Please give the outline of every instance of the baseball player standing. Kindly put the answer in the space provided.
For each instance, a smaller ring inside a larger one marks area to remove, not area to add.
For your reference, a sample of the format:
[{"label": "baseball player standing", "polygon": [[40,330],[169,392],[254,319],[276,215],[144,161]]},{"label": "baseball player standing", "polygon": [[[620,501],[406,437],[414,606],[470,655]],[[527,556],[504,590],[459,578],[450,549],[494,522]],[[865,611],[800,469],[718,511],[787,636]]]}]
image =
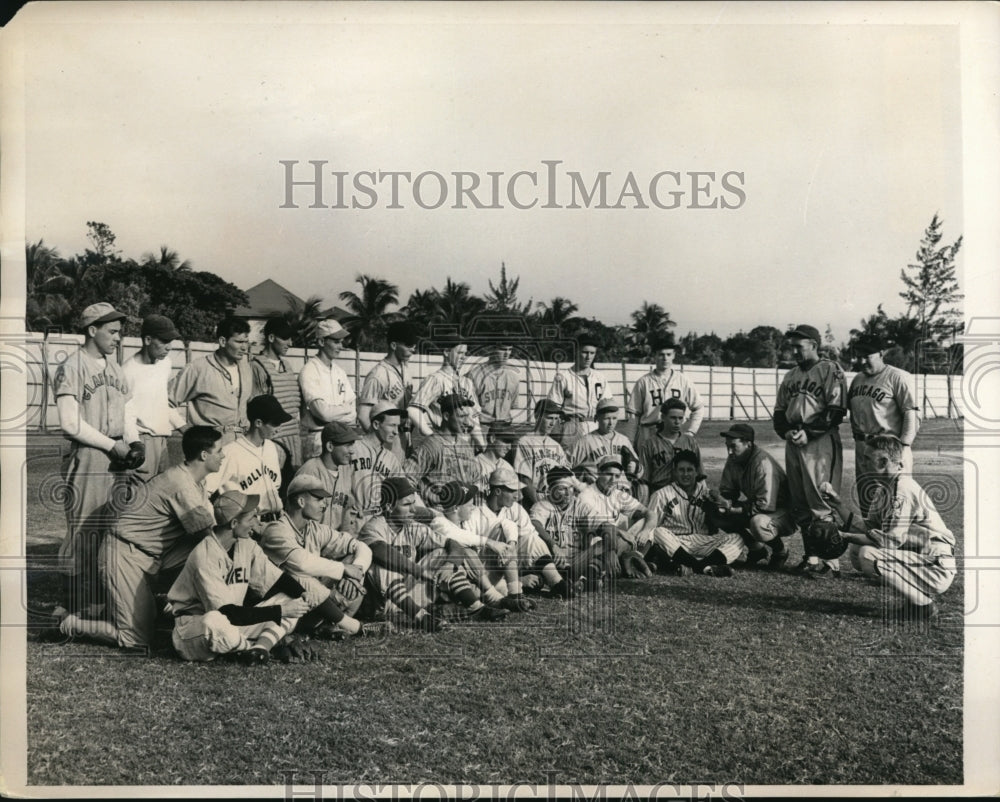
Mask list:
[{"label": "baseball player standing", "polygon": [[122,369],[114,359],[121,337],[121,321],[127,316],[103,301],[87,307],[80,317],[85,342],[56,369],[52,383],[61,429],[71,446],[62,459],[61,475],[68,488],[64,494],[67,532],[59,550],[60,569],[63,574],[63,603],[65,611],[84,612],[89,606],[99,604],[100,590],[96,577],[97,553],[104,533],[110,525],[115,511],[108,506],[116,476],[110,470],[112,459],[126,458],[131,444],[139,441],[132,401],[133,394]]},{"label": "baseball player standing", "polygon": [[655,362],[652,370],[637,381],[629,398],[626,407],[628,418],[637,417],[636,433],[634,440],[635,450],[641,454],[643,443],[656,433],[663,403],[671,398],[683,401],[690,413],[685,431],[693,436],[698,433],[704,414],[701,397],[697,390],[683,373],[673,368],[675,353],[675,342],[672,334],[668,334],[653,343],[654,358]]},{"label": "baseball player standing", "polygon": [[321,432],[326,424],[335,422],[351,426],[357,424],[356,395],[346,372],[334,361],[342,349],[343,341],[349,334],[335,319],[321,321],[316,332],[320,352],[306,363],[298,377],[302,396],[302,420],[306,433],[303,443],[303,456],[308,459],[322,454]]},{"label": "baseball player standing", "polygon": [[286,454],[283,464],[283,476],[289,479],[303,462],[300,423],[301,394],[297,374],[284,358],[290,348],[294,332],[289,323],[281,317],[271,317],[263,328],[264,344],[262,352],[251,359],[253,378],[253,396],[272,395],[291,418],[275,430],[272,439]]},{"label": "baseball player standing", "polygon": [[611,398],[610,385],[606,377],[592,366],[597,354],[597,340],[585,336],[577,339],[577,356],[574,366],[568,370],[557,371],[549,391],[548,398],[563,409],[563,425],[558,439],[564,450],[569,451],[577,439],[595,428],[594,418],[598,401],[604,397]]},{"label": "baseball player standing", "polygon": [[[839,427],[846,413],[847,394],[846,379],[839,365],[829,360],[819,358],[818,351],[821,340],[818,329],[803,323],[787,333],[797,365],[786,373],[779,388],[774,410],[773,425],[776,433],[786,441],[785,454],[786,470],[793,512],[799,525],[804,526],[811,520],[832,520],[832,509],[819,492],[819,486],[828,481],[838,493],[842,482],[843,458]],[[818,577],[839,575],[838,560],[821,561],[814,555],[806,554],[797,569]]]},{"label": "baseball player standing", "polygon": [[133,393],[133,405],[139,434],[145,450],[145,463],[135,470],[138,477],[146,481],[166,469],[169,463],[167,441],[172,432],[187,423],[180,410],[169,406],[168,389],[172,374],[173,364],[169,356],[172,341],[181,337],[169,318],[158,315],[149,315],[142,321],[141,335],[143,344],[139,352],[124,363],[123,370],[126,380]]},{"label": "baseball player standing", "polygon": [[421,384],[408,410],[409,417],[415,429],[426,438],[443,427],[443,414],[439,402],[442,397],[461,396],[473,409],[467,424],[473,441],[481,448],[485,447],[485,440],[479,425],[479,404],[473,382],[466,376],[458,373],[465,361],[467,352],[467,344],[457,337],[444,337],[435,341],[443,350],[443,363],[441,368],[425,378]]},{"label": "baseball player standing", "polygon": [[358,420],[365,433],[370,432],[374,406],[381,401],[388,401],[402,413],[398,436],[391,446],[400,463],[407,457],[410,445],[407,410],[414,393],[414,386],[408,374],[408,364],[417,346],[419,335],[418,328],[409,322],[392,322],[387,328],[388,354],[365,377],[358,404]]},{"label": "baseball player standing", "polygon": [[206,490],[211,496],[218,492],[224,493],[233,490],[259,497],[257,515],[262,522],[267,523],[277,519],[282,509],[280,493],[283,460],[288,457],[271,438],[274,433],[291,419],[291,415],[283,409],[274,396],[262,395],[251,399],[247,406],[250,429],[246,435],[239,435],[236,440],[225,445],[222,450],[223,458],[220,469],[206,478]]},{"label": "baseball player standing", "polygon": [[848,391],[848,407],[850,414],[850,423],[855,443],[856,488],[859,507],[863,516],[867,515],[869,503],[876,489],[876,482],[867,463],[869,449],[867,439],[877,434],[894,434],[903,444],[903,464],[906,471],[912,471],[912,444],[919,428],[919,419],[914,378],[910,373],[884,363],[885,344],[878,336],[861,338],[854,350],[861,358],[862,371],[854,377]]},{"label": "baseball player standing", "polygon": [[235,440],[237,435],[248,430],[249,423],[246,417],[246,403],[252,395],[253,383],[251,370],[246,358],[249,350],[249,325],[244,319],[226,318],[217,325],[218,350],[202,358],[193,360],[172,381],[170,388],[170,402],[176,406],[187,404],[187,418],[190,423],[217,428],[222,434],[222,445]]},{"label": "baseball player standing", "polygon": [[357,501],[365,516],[377,515],[381,497],[381,484],[384,478],[402,474],[402,465],[394,448],[398,441],[401,424],[405,413],[390,400],[382,399],[369,408],[369,432],[355,442],[352,464],[354,472]]},{"label": "baseball player standing", "polygon": [[475,366],[466,373],[467,378],[472,382],[480,408],[479,417],[481,426],[485,427],[495,422],[513,423],[514,413],[518,406],[521,377],[519,371],[508,363],[513,348],[509,343],[500,341],[491,345],[488,361]]}]

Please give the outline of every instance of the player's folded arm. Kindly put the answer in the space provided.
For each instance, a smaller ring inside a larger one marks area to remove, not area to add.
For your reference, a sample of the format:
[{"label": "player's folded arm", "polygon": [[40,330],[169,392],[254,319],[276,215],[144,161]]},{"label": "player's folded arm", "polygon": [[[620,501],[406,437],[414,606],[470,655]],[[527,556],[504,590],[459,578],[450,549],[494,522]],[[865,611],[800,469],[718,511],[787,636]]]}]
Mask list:
[{"label": "player's folded arm", "polygon": [[422,570],[401,552],[384,541],[377,541],[369,544],[372,552],[373,564],[395,573],[412,575],[418,577],[422,576]]},{"label": "player's folded arm", "polygon": [[280,576],[277,580],[263,595],[262,600],[263,602],[279,593],[283,593],[292,598],[300,598],[305,592],[305,588],[289,573],[282,571]]},{"label": "player's folded arm", "polygon": [[219,612],[226,616],[230,623],[236,626],[249,626],[262,623],[280,623],[282,615],[282,609],[280,605],[253,606],[249,607],[232,604],[228,604],[219,608]]},{"label": "player's folded arm", "polygon": [[792,424],[788,420],[784,410],[774,410],[773,421],[772,421],[774,430],[783,440],[786,436],[793,428]]}]

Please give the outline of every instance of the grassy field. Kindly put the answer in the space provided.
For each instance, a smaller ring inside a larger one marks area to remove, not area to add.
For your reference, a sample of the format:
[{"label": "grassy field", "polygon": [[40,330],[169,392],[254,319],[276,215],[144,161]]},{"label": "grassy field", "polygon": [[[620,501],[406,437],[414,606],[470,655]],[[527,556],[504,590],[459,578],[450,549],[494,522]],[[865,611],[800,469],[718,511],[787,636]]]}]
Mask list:
[{"label": "grassy field", "polygon": [[[418,782],[461,783],[500,782],[818,784],[962,784],[963,596],[961,576],[942,600],[942,619],[934,629],[892,625],[883,619],[881,589],[847,570],[843,579],[823,581],[748,567],[727,580],[699,576],[628,582],[570,603],[542,597],[538,610],[497,625],[469,625],[430,637],[405,632],[359,645],[321,644],[323,659],[314,664],[272,664],[253,670],[227,664],[184,665],[161,640],[151,658],[129,658],[93,644],[43,644],[28,630],[28,782],[35,784],[283,784],[287,772],[325,772],[326,783]],[[57,463],[49,438],[38,438],[29,450],[28,497],[29,608],[47,610],[56,599],[54,575],[45,566],[64,523],[57,503],[41,501]],[[916,479],[934,487],[942,514],[962,545],[961,439],[952,422],[925,424],[916,457]],[[701,435],[710,481],[717,481],[723,459],[719,424],[708,424]],[[761,443],[771,450],[781,446],[761,423]],[[853,480],[853,454],[848,450],[844,485]],[[797,536],[790,544],[794,562],[801,549]]]}]

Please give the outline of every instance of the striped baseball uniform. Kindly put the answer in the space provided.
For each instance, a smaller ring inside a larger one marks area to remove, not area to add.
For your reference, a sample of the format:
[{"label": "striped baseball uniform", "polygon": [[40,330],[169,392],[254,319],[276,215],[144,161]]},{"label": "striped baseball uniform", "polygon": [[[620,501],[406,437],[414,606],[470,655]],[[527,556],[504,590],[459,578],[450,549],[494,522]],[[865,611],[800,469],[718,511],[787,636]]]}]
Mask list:
[{"label": "striped baseball uniform", "polygon": [[[175,649],[182,658],[193,661],[209,661],[222,654],[250,649],[264,635],[269,647],[293,630],[298,620],[281,616],[280,604],[290,598],[286,593],[275,594],[250,611],[243,607],[248,590],[264,597],[285,575],[265,555],[258,544],[249,538],[238,538],[227,553],[214,533],[202,540],[194,549],[168,593],[168,607],[176,619],[172,638]],[[236,623],[254,618],[254,623]]]},{"label": "striped baseball uniform", "polygon": [[251,363],[254,389],[252,397],[263,395],[273,395],[286,413],[292,416],[291,420],[278,427],[271,439],[287,452],[290,466],[297,468],[303,462],[300,423],[301,393],[297,374],[283,359],[267,357],[262,354],[252,358]]},{"label": "striped baseball uniform", "polygon": [[944,523],[933,502],[924,489],[909,475],[899,474],[884,484],[879,484],[866,519],[869,529],[868,538],[879,544],[877,548],[852,544],[850,550],[851,561],[856,568],[871,576],[880,576],[883,582],[894,591],[916,605],[926,605],[950,587],[957,573],[954,555],[955,537]]},{"label": "striped baseball uniform", "polygon": [[322,457],[315,457],[306,461],[296,472],[296,476],[309,475],[319,478],[323,483],[324,487],[331,495],[322,523],[339,531],[343,530],[346,516],[345,511],[353,505],[361,509],[362,495],[366,490],[364,483],[357,478],[352,465],[328,466],[324,463]]},{"label": "striped baseball uniform", "polygon": [[654,434],[644,439],[638,449],[638,459],[642,469],[642,477],[649,485],[651,492],[655,492],[673,481],[672,461],[676,452],[682,450],[692,450],[698,457],[698,470],[701,471],[700,448],[694,435],[684,431],[672,441],[660,431],[654,430]]},{"label": "striped baseball uniform", "polygon": [[522,436],[515,447],[513,467],[519,475],[531,481],[539,499],[545,498],[548,492],[547,473],[554,466],[571,467],[565,451],[557,441],[547,435],[534,433]]},{"label": "striped baseball uniform", "polygon": [[683,372],[672,368],[659,375],[653,370],[641,377],[636,383],[626,405],[628,413],[638,418],[637,423],[635,443],[636,450],[641,450],[642,443],[656,432],[656,426],[660,420],[660,405],[670,398],[679,399],[687,405],[686,418],[688,431],[696,432],[700,426],[704,415],[704,410],[700,394]]},{"label": "striped baseball uniform", "polygon": [[714,551],[720,551],[726,558],[727,564],[739,559],[744,547],[741,535],[724,533],[710,534],[705,512],[700,503],[708,499],[708,487],[704,481],[699,481],[689,495],[675,481],[659,490],[650,498],[649,511],[658,523],[653,530],[653,541],[671,557],[680,547],[695,558],[705,559]]},{"label": "striped baseball uniform", "polygon": [[220,360],[219,352],[191,361],[172,381],[169,388],[170,402],[176,406],[187,404],[187,417],[190,424],[212,426],[223,433],[222,445],[234,440],[237,434],[247,431],[249,427],[245,409],[253,391],[252,371],[247,360],[240,360],[232,370]]},{"label": "striped baseball uniform", "polygon": [[807,431],[809,442],[801,448],[785,441],[785,465],[793,511],[800,522],[812,519],[831,519],[833,514],[831,508],[823,499],[818,490],[820,484],[828,480],[839,494],[841,485],[843,466],[842,446],[837,425],[827,428],[827,415],[830,410],[845,410],[847,401],[846,380],[840,366],[829,360],[821,359],[804,369],[797,366],[787,372],[779,388],[774,410],[775,414],[783,412],[788,423],[794,428],[800,427]]},{"label": "striped baseball uniform", "polygon": [[401,462],[394,451],[386,449],[374,433],[369,433],[355,443],[352,465],[355,477],[355,492],[357,501],[366,515],[374,515],[378,513],[381,496],[382,479],[402,475],[403,470]]},{"label": "striped baseball uniform", "polygon": [[457,394],[473,402],[473,415],[477,419],[481,411],[475,387],[467,375],[459,375],[449,365],[430,374],[424,379],[412,401],[411,405],[425,412],[428,416],[434,429],[440,429],[442,420],[438,399],[444,394]]},{"label": "striped baseball uniform", "polygon": [[273,441],[266,439],[257,447],[241,434],[237,439],[222,448],[223,460],[220,470],[207,476],[204,487],[210,496],[217,491],[223,493],[233,490],[249,495],[254,494],[261,496],[257,511],[262,515],[281,512],[282,504],[279,492],[281,480],[281,468],[278,447]]},{"label": "striped baseball uniform", "polygon": [[401,463],[404,460],[407,446],[409,442],[409,436],[405,429],[407,425],[406,410],[411,402],[414,392],[413,380],[407,375],[407,366],[392,359],[387,358],[376,364],[366,376],[362,386],[358,402],[358,406],[373,406],[379,401],[384,399],[392,401],[403,413],[399,436],[393,444],[392,450]]},{"label": "striped baseball uniform", "polygon": [[518,406],[521,377],[517,369],[509,365],[495,365],[485,362],[470,369],[465,375],[472,383],[480,408],[479,419],[484,427],[495,421],[512,422],[513,412]]}]

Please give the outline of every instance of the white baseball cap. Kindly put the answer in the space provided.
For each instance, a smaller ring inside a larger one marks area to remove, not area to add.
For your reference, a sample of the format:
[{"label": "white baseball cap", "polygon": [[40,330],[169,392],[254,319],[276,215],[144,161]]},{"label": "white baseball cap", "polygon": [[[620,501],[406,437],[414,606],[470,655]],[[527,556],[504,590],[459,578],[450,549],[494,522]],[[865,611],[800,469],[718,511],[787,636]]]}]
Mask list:
[{"label": "white baseball cap", "polygon": [[341,339],[348,337],[349,333],[336,319],[327,319],[320,322],[317,327],[316,334],[317,339],[324,339],[330,337]]}]

